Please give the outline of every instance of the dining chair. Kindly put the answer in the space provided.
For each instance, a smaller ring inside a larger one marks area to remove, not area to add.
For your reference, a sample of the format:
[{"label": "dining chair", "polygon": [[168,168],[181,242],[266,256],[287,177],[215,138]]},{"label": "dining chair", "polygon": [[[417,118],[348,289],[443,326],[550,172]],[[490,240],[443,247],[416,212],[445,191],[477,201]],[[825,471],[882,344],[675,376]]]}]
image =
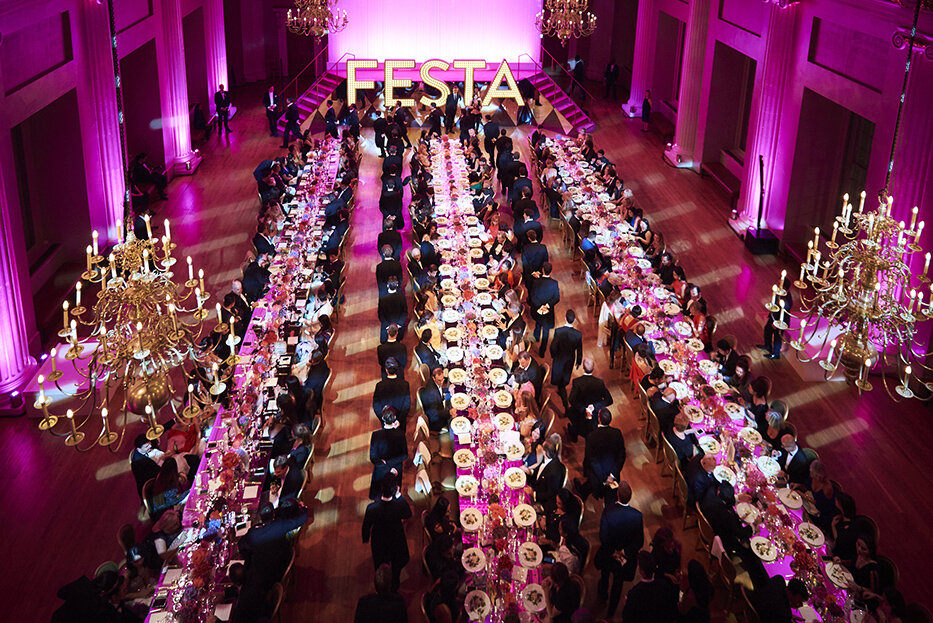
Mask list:
[{"label": "dining chair", "polygon": [[581,497],[575,493],[571,492],[574,498],[579,505],[580,509],[580,515],[578,521],[578,531],[582,523],[585,513],[585,506],[583,501]]},{"label": "dining chair", "polygon": [[646,391],[639,382],[638,387],[638,393],[640,405],[640,410],[639,421],[647,420],[647,413],[649,406],[649,399]]},{"label": "dining chair", "polygon": [[656,461],[660,453],[658,449],[659,445],[660,426],[659,421],[649,402],[646,406],[646,415],[647,419],[644,431],[644,441],[650,448],[650,444],[656,444],[654,452]]},{"label": "dining chair", "polygon": [[663,433],[660,436],[663,459],[661,473],[662,478],[666,475],[666,471],[669,471],[672,478],[674,474],[674,466],[678,464],[678,460],[676,452],[667,437]]},{"label": "dining chair", "polygon": [[448,429],[443,429],[438,435],[438,446],[437,455],[444,459],[452,459],[455,449],[453,437]]},{"label": "dining chair", "polygon": [[712,551],[713,541],[716,536],[711,525],[703,513],[701,508],[697,507],[697,517],[699,537],[697,541],[696,551],[706,550],[712,562]]},{"label": "dining chair", "polygon": [[295,562],[297,555],[297,549],[293,546],[291,550],[291,555],[287,566],[282,576],[280,583],[283,588],[283,599],[287,598],[288,588],[289,587],[293,577],[293,571]]},{"label": "dining chair", "polygon": [[433,486],[426,470],[423,468],[418,470],[415,477],[415,491],[423,494],[426,501],[429,500],[433,490]]},{"label": "dining chair", "polygon": [[906,613],[907,615],[904,620],[913,623],[933,623],[933,615],[927,607],[918,603],[912,603],[906,605]]},{"label": "dining chair", "polygon": [[899,582],[899,570],[895,562],[889,557],[882,555],[876,555],[875,558],[879,567],[879,580],[881,589],[896,588]]},{"label": "dining chair", "polygon": [[429,622],[434,620],[434,617],[428,615],[428,599],[440,583],[440,580],[436,580],[432,585],[429,590],[425,591],[421,596],[420,600],[419,600],[424,621]]},{"label": "dining chair", "polygon": [[284,599],[284,588],[280,582],[273,585],[268,594],[268,601],[272,607],[269,619],[270,621],[274,620],[281,623],[281,606]]},{"label": "dining chair", "polygon": [[580,593],[580,597],[578,607],[586,603],[586,584],[582,576],[578,574],[570,574],[569,580],[578,586]]},{"label": "dining chair", "polygon": [[859,529],[861,534],[868,534],[873,540],[873,542],[876,548],[880,545],[880,532],[876,522],[870,517],[866,515],[858,514],[853,518]]},{"label": "dining chair", "polygon": [[426,544],[422,549],[421,565],[421,569],[424,576],[433,579],[431,580],[436,580],[439,578],[434,578],[431,573],[428,564],[427,565],[426,552],[428,547]]},{"label": "dining chair", "polygon": [[675,465],[674,486],[674,491],[675,497],[683,509],[683,520],[682,529],[688,529],[688,520],[691,516],[696,520],[697,512],[696,504],[689,500],[689,489],[686,481],[679,467]]},{"label": "dining chair", "polygon": [[144,483],[141,489],[141,493],[143,505],[144,506],[147,517],[152,518],[152,506],[151,502],[152,496],[152,490],[155,482],[155,478],[151,478]]}]

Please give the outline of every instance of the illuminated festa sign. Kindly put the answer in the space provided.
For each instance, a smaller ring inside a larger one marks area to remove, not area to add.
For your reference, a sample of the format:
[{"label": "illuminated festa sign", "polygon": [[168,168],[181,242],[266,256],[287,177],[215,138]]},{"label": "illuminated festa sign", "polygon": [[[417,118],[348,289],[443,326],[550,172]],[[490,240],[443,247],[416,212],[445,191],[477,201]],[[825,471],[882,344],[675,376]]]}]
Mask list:
[{"label": "illuminated festa sign", "polygon": [[[442,105],[451,92],[445,81],[431,75],[432,70],[447,71],[452,68],[464,70],[465,94],[467,98],[474,92],[474,71],[486,69],[486,61],[478,60],[455,60],[452,65],[443,60],[431,60],[420,64],[420,79],[427,86],[433,87],[441,93],[437,98],[421,97],[419,101],[423,105],[437,104]],[[523,100],[508,62],[503,59],[482,101],[482,107],[488,106],[492,99],[513,99],[519,107],[523,104]],[[414,80],[395,77],[394,70],[413,70],[416,66],[415,60],[386,60],[384,64],[385,101],[390,102],[400,101],[402,106],[413,107],[417,104],[413,98],[396,98],[394,89],[411,88]],[[347,61],[347,94],[349,103],[357,103],[357,91],[375,88],[375,81],[357,79],[357,70],[370,70],[379,68],[379,61],[371,59],[352,59]]]}]

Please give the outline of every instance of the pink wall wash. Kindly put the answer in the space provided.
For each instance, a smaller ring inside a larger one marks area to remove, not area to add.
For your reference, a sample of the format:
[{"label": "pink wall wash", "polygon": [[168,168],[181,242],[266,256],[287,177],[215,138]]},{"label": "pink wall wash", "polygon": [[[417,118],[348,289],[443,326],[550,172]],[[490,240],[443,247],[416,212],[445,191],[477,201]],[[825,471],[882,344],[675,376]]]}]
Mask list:
[{"label": "pink wall wash", "polygon": [[347,11],[349,23],[344,31],[330,35],[330,57],[334,60],[348,53],[364,58],[381,60],[403,58],[421,62],[435,58],[454,59],[476,58],[499,62],[503,59],[516,62],[522,53],[531,54],[535,61],[539,61],[540,35],[534,25],[534,17],[542,8],[542,0],[399,0],[393,3],[382,0],[343,0],[337,5]]}]

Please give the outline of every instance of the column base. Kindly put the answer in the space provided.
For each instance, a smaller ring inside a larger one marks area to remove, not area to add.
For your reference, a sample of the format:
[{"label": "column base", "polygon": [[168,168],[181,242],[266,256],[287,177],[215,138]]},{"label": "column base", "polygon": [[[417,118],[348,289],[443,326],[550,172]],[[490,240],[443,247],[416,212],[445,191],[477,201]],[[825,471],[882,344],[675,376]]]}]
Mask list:
[{"label": "column base", "polygon": [[193,175],[202,160],[202,157],[197,149],[186,155],[176,158],[171,167],[172,177],[188,175]]},{"label": "column base", "polygon": [[685,153],[676,143],[664,151],[663,156],[668,163],[678,168],[689,168],[699,172],[699,162],[694,162],[692,154]]},{"label": "column base", "polygon": [[642,102],[636,102],[631,100],[623,106],[623,110],[624,114],[630,118],[640,118],[642,111]]},{"label": "column base", "polygon": [[24,415],[27,411],[27,397],[23,390],[28,384],[36,370],[35,362],[31,360],[32,363],[23,370],[15,379],[11,379],[6,385],[6,390],[0,394],[0,417],[16,417]]}]

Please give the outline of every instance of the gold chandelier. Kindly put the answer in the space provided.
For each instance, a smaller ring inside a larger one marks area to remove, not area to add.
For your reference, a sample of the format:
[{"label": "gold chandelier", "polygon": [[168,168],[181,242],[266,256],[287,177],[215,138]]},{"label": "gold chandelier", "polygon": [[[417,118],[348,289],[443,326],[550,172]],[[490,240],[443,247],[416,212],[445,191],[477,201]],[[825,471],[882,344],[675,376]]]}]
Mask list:
[{"label": "gold chandelier", "polygon": [[[877,372],[886,391],[895,400],[915,397],[909,386],[912,372],[932,369],[925,365],[925,345],[915,345],[916,324],[933,317],[933,286],[929,301],[924,304],[924,289],[931,283],[927,275],[932,255],[927,251],[922,274],[910,269],[910,257],[923,251],[919,244],[924,221],[917,222],[918,208],[914,207],[909,225],[892,217],[892,198],[882,193],[877,210],[864,211],[866,193],[862,191],[858,211],[854,212],[847,193],[844,197],[842,213],[835,218],[831,238],[824,242],[825,254],[820,247],[820,229],[815,227],[813,240],[809,242],[807,260],[801,266],[799,278],[792,284],[800,291],[801,313],[795,316],[783,308],[784,279],[774,287],[768,310],[779,314],[775,327],[786,331],[790,315],[799,320],[796,339],[790,341],[799,360],[805,363],[819,359],[829,341],[828,355],[819,362],[828,381],[841,364],[846,379],[857,387],[860,393],[873,389],[867,375]],[[800,356],[813,341],[821,344],[819,349],[812,357]],[[893,381],[895,398],[889,385],[889,377]],[[933,384],[925,384],[926,390],[933,390]]]},{"label": "gold chandelier", "polygon": [[536,17],[535,24],[539,31],[546,36],[556,36],[564,46],[571,37],[576,38],[590,36],[596,29],[596,16],[588,10],[588,0],[546,0],[544,7]]},{"label": "gold chandelier", "polygon": [[345,10],[336,8],[337,0],[295,0],[295,9],[288,9],[286,21],[288,29],[293,33],[305,36],[314,36],[318,39],[331,32],[340,32],[348,25],[348,18]]},{"label": "gold chandelier", "polygon": [[[138,240],[131,230],[106,258],[99,253],[97,231],[93,232],[91,245],[87,247],[86,269],[77,284],[74,306],[63,302],[63,329],[57,334],[68,342],[65,357],[73,365],[79,380],[75,391],[67,391],[59,383],[64,373],[56,367],[56,350],[52,350],[51,374],[38,377],[39,393],[34,406],[44,413],[38,427],[64,437],[66,446],[78,446],[86,437],[85,431],[98,421],[102,427],[94,442],[78,450],[85,451],[98,445],[109,446],[120,440],[110,451],[116,452],[120,447],[131,413],[142,417],[149,427],[146,435],[152,441],[165,431],[155,417],[167,403],[181,420],[189,421],[200,415],[199,399],[189,384],[189,406],[178,413],[171,399],[175,395],[170,376],[171,372],[189,360],[201,365],[211,365],[213,384],[208,392],[215,397],[226,389],[224,375],[219,371],[218,362],[209,363],[210,346],[205,352],[197,345],[204,321],[210,315],[204,304],[210,295],[204,289],[203,269],[195,278],[191,257],[187,258],[188,280],[181,285],[174,283],[171,268],[177,263],[171,252],[176,246],[171,240],[169,220],[164,220],[165,234],[156,244],[152,241],[151,226],[146,216],[149,240]],[[76,406],[61,416],[48,412],[53,399],[45,392],[45,382],[51,382],[68,398],[76,401]],[[227,335],[227,343],[232,349],[241,340],[231,330],[234,324],[221,322],[221,307],[218,303],[216,332]],[[107,409],[122,398],[122,429],[119,434],[111,428]],[[82,303],[83,282],[101,285],[95,303],[88,309]],[[54,430],[62,418],[68,420],[64,433]],[[78,337],[81,329],[89,330],[84,338]],[[192,322],[184,321],[187,314],[193,318]],[[232,372],[232,367],[226,371],[227,379]]]}]

